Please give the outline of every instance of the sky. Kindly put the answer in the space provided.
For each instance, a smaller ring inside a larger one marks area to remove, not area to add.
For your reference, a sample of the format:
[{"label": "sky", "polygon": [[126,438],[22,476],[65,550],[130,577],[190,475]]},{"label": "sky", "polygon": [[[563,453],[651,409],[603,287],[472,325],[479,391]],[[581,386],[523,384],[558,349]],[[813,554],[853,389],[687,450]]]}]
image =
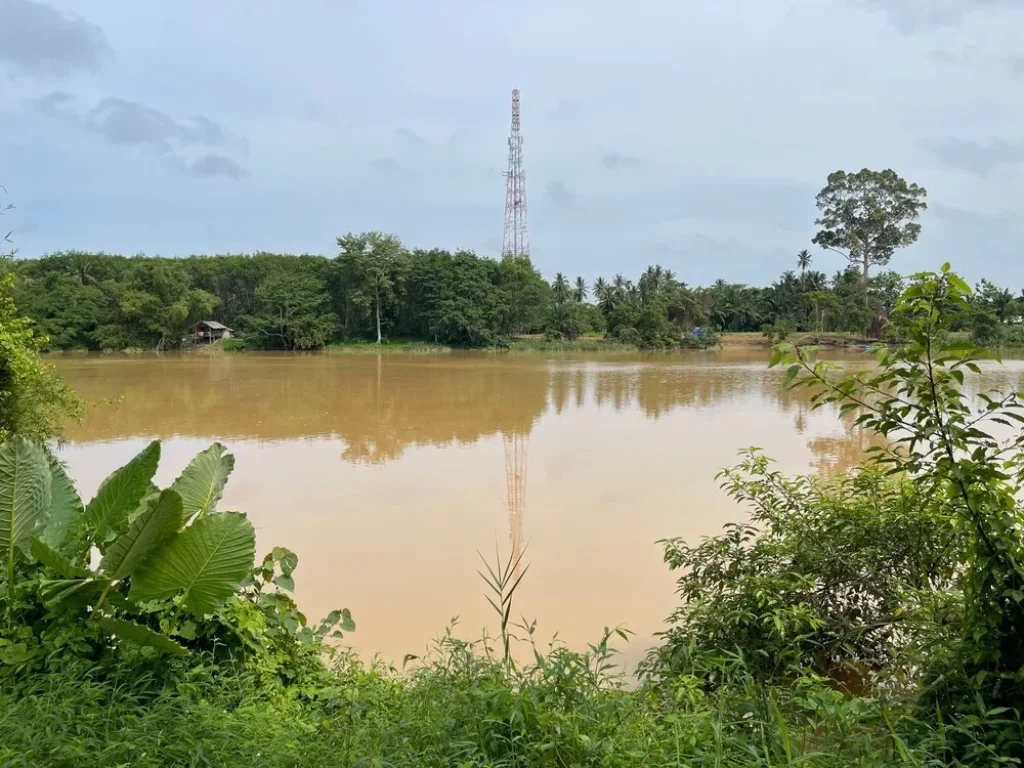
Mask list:
[{"label": "sky", "polygon": [[906,274],[948,262],[972,281],[985,276],[1015,289],[1024,288],[1024,3],[1019,0],[547,0],[217,0],[142,3],[125,0],[0,0],[0,182],[15,207],[0,222],[24,258],[66,249],[170,255],[261,251],[336,254],[335,237],[349,231],[381,230],[398,234],[408,247],[466,249],[497,257],[501,248],[511,89],[520,87],[532,259],[545,275],[633,275],[658,262],[693,285],[724,279],[764,285],[795,264],[796,251],[809,246],[816,267],[831,274],[844,265],[841,256],[813,248],[815,195],[834,169],[892,168],[930,193],[920,242],[896,255],[891,266]]}]

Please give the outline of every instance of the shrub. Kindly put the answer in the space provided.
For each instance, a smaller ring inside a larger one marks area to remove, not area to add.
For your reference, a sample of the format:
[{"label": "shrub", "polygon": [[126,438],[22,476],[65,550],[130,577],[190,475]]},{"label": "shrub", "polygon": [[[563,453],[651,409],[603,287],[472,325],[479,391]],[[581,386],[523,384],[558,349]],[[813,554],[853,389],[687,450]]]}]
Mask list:
[{"label": "shrub", "polygon": [[771,468],[770,460],[754,448],[743,451],[743,463],[718,475],[731,498],[749,507],[751,522],[730,524],[723,535],[706,538],[691,548],[681,538],[664,541],[666,563],[679,572],[678,591],[684,603],[670,619],[675,625],[665,634],[665,644],[648,659],[647,669],[659,674],[685,672],[721,682],[721,669],[707,661],[727,651],[744,660],[744,670],[763,682],[812,673],[841,681],[857,691],[867,690],[870,678],[882,674],[889,682],[906,677],[917,660],[913,652],[925,639],[916,630],[935,613],[937,596],[954,588],[954,564],[945,557],[956,531],[949,519],[940,515],[931,489],[871,468],[830,481],[812,477],[787,478]]},{"label": "shrub", "polygon": [[83,504],[63,469],[35,443],[19,437],[0,446],[0,549],[4,554],[3,582],[7,616],[0,630],[0,673],[23,678],[54,667],[63,668],[88,659],[114,669],[126,659],[186,658],[199,651],[266,676],[293,682],[323,672],[317,658],[326,638],[354,628],[348,610],[334,611],[317,625],[308,625],[291,597],[298,558],[286,549],[276,548],[254,569],[255,536],[245,514],[215,509],[235,462],[219,443],[197,455],[169,489],[160,490],[151,485],[160,457],[160,442],[154,442],[106,480],[90,503]]},{"label": "shrub", "polygon": [[82,407],[81,402],[65,384],[53,367],[42,360],[39,354],[46,344],[46,339],[35,334],[28,319],[19,316],[11,296],[12,276],[8,274],[0,277],[0,442],[17,435],[44,441],[62,435],[64,420],[79,417]]}]

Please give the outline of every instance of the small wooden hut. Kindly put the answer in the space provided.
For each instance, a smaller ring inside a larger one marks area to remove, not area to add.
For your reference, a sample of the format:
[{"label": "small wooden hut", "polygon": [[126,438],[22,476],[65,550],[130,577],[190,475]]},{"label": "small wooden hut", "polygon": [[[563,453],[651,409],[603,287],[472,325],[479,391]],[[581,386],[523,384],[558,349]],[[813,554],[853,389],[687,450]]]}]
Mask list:
[{"label": "small wooden hut", "polygon": [[193,340],[197,343],[212,343],[221,339],[225,339],[232,338],[234,331],[225,325],[219,322],[210,320],[206,320],[197,322],[192,331]]}]

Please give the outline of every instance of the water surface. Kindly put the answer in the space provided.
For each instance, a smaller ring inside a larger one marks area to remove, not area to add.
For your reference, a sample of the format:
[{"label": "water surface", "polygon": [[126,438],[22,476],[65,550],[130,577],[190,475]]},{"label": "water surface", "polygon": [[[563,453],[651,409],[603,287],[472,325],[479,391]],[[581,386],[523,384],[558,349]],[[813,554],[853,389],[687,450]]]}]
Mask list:
[{"label": "water surface", "polygon": [[[164,441],[158,485],[169,484],[196,452],[215,440],[225,443],[238,459],[220,508],[247,511],[257,530],[259,555],[278,544],[298,552],[297,598],[311,619],[338,607],[351,607],[359,630],[348,638],[363,654],[400,662],[405,653],[419,653],[451,617],[460,616],[461,635],[472,637],[494,622],[482,594],[477,553],[527,546],[528,570],[515,609],[538,622],[539,637],[558,636],[575,647],[596,639],[605,625],[624,624],[638,635],[627,656],[637,659],[674,606],[673,579],[661,560],[660,537],[709,535],[745,514],[716,487],[715,471],[735,462],[738,448],[760,445],[788,472],[832,472],[856,461],[868,438],[839,421],[834,410],[809,411],[806,394],[783,391],[780,372],[766,369],[767,352],[759,349],[655,355],[458,353],[438,356],[282,354],[61,357],[55,362],[66,379],[92,405],[62,451],[81,492],[90,498],[104,477],[157,437]],[[1020,361],[988,374],[996,386],[1020,377]],[[845,359],[869,362],[871,357],[848,354]]]}]

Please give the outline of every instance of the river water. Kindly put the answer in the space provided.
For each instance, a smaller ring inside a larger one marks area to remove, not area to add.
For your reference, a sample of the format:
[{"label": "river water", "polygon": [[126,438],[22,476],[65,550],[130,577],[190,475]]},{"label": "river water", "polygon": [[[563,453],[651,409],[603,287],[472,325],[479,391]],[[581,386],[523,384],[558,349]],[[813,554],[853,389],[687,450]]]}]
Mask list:
[{"label": "river water", "polygon": [[[346,639],[363,655],[400,663],[405,654],[420,654],[452,617],[460,617],[457,634],[470,639],[497,626],[478,574],[479,556],[523,548],[528,566],[513,611],[537,622],[537,637],[545,642],[554,634],[574,648],[598,639],[604,626],[624,625],[637,635],[625,652],[627,664],[642,656],[676,603],[673,578],[662,561],[658,539],[680,535],[694,540],[745,514],[716,487],[716,470],[735,462],[738,448],[759,445],[787,472],[834,472],[855,463],[869,439],[838,419],[835,409],[809,410],[806,392],[784,392],[781,372],[767,369],[765,349],[653,354],[456,353],[443,355],[302,354],[69,356],[55,358],[59,370],[90,406],[82,423],[71,427],[61,454],[84,497],[89,499],[105,476],[157,437],[164,443],[157,485],[169,484],[194,454],[217,439],[236,455],[236,467],[219,508],[247,512],[257,530],[259,556],[278,544],[299,554],[296,597],[311,620],[339,607],[351,608],[359,629]],[[1018,385],[1024,365],[1014,360],[986,374],[992,385]],[[870,364],[871,356],[846,352],[843,362]]]}]

